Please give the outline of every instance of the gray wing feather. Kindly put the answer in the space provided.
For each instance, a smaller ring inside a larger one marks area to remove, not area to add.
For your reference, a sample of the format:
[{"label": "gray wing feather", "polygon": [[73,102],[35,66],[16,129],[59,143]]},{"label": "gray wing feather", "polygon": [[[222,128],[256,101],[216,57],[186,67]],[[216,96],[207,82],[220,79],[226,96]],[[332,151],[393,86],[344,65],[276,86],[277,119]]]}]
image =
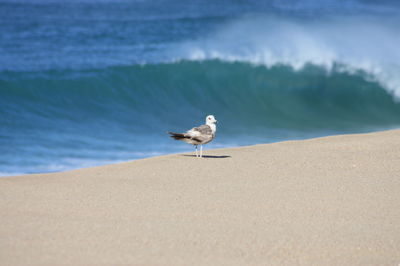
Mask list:
[{"label": "gray wing feather", "polygon": [[191,132],[193,129],[193,131],[197,131],[202,135],[212,135],[212,131],[210,127],[211,126],[205,125],[201,125],[201,126],[193,128],[192,130],[191,128]]},{"label": "gray wing feather", "polygon": [[211,130],[210,126],[206,125],[201,125],[203,126],[196,127],[186,132],[185,136],[201,144],[210,142],[213,138],[212,130]]}]

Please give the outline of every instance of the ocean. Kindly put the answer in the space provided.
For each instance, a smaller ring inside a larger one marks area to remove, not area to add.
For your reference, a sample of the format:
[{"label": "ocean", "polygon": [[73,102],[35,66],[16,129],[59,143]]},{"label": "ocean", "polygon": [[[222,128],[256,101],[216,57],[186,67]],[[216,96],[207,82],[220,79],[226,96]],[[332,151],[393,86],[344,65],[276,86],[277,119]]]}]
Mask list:
[{"label": "ocean", "polygon": [[217,138],[204,149],[238,146],[347,133],[360,133],[400,127],[400,1],[351,0],[257,1],[198,0],[194,1],[159,0],[0,0],[0,176],[34,173],[54,172],[132,160],[171,153],[193,152],[192,146],[168,138],[167,131],[183,131],[204,123],[205,116],[213,113],[218,121]]}]

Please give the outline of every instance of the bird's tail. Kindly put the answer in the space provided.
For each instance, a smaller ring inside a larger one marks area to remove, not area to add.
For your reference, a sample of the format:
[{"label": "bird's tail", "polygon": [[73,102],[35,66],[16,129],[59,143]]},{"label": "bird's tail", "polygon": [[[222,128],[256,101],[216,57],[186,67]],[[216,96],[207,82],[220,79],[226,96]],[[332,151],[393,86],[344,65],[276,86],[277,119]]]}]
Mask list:
[{"label": "bird's tail", "polygon": [[171,135],[170,137],[175,139],[176,140],[181,140],[188,137],[184,136],[186,135],[182,133],[166,132]]}]

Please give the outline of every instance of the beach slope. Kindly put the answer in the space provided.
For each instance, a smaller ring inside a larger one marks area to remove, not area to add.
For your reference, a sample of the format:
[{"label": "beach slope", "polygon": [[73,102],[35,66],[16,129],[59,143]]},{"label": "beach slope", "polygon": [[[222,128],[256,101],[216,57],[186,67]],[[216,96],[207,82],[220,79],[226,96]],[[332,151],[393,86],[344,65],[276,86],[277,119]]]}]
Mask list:
[{"label": "beach slope", "polygon": [[145,159],[131,162],[59,173],[27,175],[0,179],[0,265],[271,265],[399,265],[400,259],[400,129],[382,132],[357,135],[345,135],[236,148],[205,151],[206,158],[196,158],[189,154],[178,154]]}]

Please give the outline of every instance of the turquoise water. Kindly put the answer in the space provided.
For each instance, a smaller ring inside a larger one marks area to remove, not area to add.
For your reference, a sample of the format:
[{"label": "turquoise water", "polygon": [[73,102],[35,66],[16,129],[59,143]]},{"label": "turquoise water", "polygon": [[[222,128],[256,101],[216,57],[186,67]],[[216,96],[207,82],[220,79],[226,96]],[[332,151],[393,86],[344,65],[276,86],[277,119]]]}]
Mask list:
[{"label": "turquoise water", "polygon": [[266,4],[255,1],[235,3],[227,1],[117,1],[0,1],[0,175],[58,171],[135,159],[170,153],[192,151],[190,145],[172,141],[165,131],[182,131],[203,123],[206,115],[214,114],[219,121],[216,141],[206,145],[210,148],[227,147],[345,133],[366,132],[399,127],[400,123],[400,33],[400,7],[396,2],[350,1],[306,1],[301,5],[292,0],[283,5],[278,0]]}]

